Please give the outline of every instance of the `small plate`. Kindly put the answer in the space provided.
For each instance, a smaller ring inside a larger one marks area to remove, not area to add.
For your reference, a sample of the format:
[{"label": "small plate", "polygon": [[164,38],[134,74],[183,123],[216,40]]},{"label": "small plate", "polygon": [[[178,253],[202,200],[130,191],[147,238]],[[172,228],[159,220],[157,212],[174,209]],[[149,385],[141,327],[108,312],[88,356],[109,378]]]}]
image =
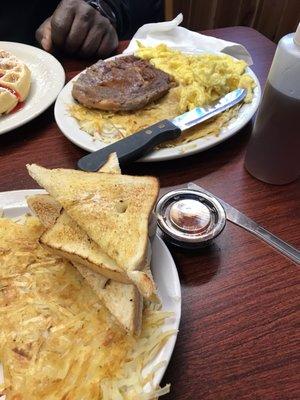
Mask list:
[{"label": "small plate", "polygon": [[10,52],[25,63],[31,71],[31,85],[30,92],[24,103],[24,106],[19,110],[4,116],[0,116],[0,135],[21,126],[35,118],[48,108],[52,104],[63,87],[65,82],[65,73],[61,64],[50,54],[38,48],[20,43],[8,42],[0,41],[0,50],[4,50]]},{"label": "small plate", "polygon": [[[157,355],[145,368],[145,373],[151,372],[157,364],[164,361],[166,364],[155,373],[153,381],[154,385],[158,385],[162,378],[172,355],[176,340],[181,316],[181,292],[180,283],[176,267],[173,259],[167,247],[157,235],[152,242],[152,256],[151,267],[154,278],[158,288],[158,292],[162,303],[162,310],[172,312],[174,316],[166,320],[162,328],[165,331],[172,330],[176,331]],[[11,218],[15,218],[29,212],[26,201],[26,197],[35,194],[47,193],[43,190],[21,190],[19,191],[10,191],[0,193],[0,207],[4,212],[4,217]],[[3,382],[2,367],[0,362],[0,383]],[[0,400],[4,400],[4,397],[0,397]],[[147,391],[147,385],[144,390]]]},{"label": "small plate", "polygon": [[[218,135],[210,135],[200,138],[188,143],[169,148],[165,148],[153,151],[148,155],[138,161],[152,162],[170,160],[188,156],[203,151],[219,144],[230,137],[238,133],[240,129],[244,127],[251,119],[257,110],[261,96],[261,90],[259,82],[253,71],[248,66],[246,72],[252,77],[257,85],[254,91],[253,99],[251,103],[243,105],[239,111],[238,116],[232,119],[227,126],[222,129]],[[61,131],[71,142],[85,150],[93,152],[107,146],[103,141],[93,138],[92,136],[80,129],[76,119],[70,116],[67,110],[67,106],[76,103],[71,94],[73,84],[80,74],[78,74],[63,88],[58,97],[55,104],[55,119]],[[193,53],[189,51],[189,54],[196,54],[203,53],[201,50]],[[109,58],[108,60],[125,55],[121,55]]]}]

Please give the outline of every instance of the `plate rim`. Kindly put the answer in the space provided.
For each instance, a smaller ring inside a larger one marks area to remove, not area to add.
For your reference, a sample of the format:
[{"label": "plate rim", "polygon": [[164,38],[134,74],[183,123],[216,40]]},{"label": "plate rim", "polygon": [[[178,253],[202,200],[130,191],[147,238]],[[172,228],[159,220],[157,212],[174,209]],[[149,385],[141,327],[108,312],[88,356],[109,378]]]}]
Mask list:
[{"label": "plate rim", "polygon": [[[153,362],[153,367],[159,362],[163,360],[164,364],[155,374],[152,382],[155,386],[160,384],[170,362],[174,350],[178,335],[181,318],[182,308],[182,299],[181,286],[177,268],[173,257],[167,246],[158,234],[156,232],[155,239],[160,248],[160,251],[164,251],[167,255],[172,273],[176,279],[173,283],[174,285],[174,292],[176,292],[176,302],[174,299],[174,304],[176,304],[176,312],[174,312],[174,321],[172,329],[174,329],[174,334],[169,339],[164,346],[153,360],[150,360],[150,366]],[[26,203],[26,197],[30,195],[41,194],[47,194],[47,191],[43,189],[22,189],[20,190],[15,190],[0,192],[0,211],[7,209],[25,209],[25,211],[20,211],[20,215],[30,211]],[[162,356],[161,354],[164,348],[167,348],[167,356],[161,360],[154,361],[158,358]],[[144,366],[147,370],[148,365]],[[162,328],[164,328],[163,324]],[[2,400],[1,396],[0,400]],[[1,219],[1,212],[0,217]]]},{"label": "plate rim", "polygon": [[[189,156],[209,149],[220,144],[236,134],[252,119],[258,108],[261,98],[262,93],[260,83],[256,75],[248,65],[247,72],[254,80],[256,84],[254,91],[255,95],[251,103],[242,105],[251,107],[247,112],[246,116],[239,120],[238,116],[232,119],[232,123],[238,122],[236,127],[230,128],[228,133],[228,126],[224,127],[218,135],[209,135],[175,147],[156,150],[137,161],[142,162],[155,162],[166,161]],[[84,69],[69,81],[63,88],[59,94],[55,102],[54,111],[55,120],[62,134],[72,143],[88,152],[93,152],[108,145],[97,147],[92,147],[95,140],[87,133],[81,130],[78,125],[73,127],[69,127],[65,125],[65,120],[75,122],[74,118],[68,115],[62,96],[72,94],[70,89],[73,82],[87,69]],[[112,60],[120,57],[129,55],[134,53],[122,53],[109,58],[104,61]],[[194,54],[209,53],[201,50],[197,50],[193,52],[188,50],[187,54]],[[218,54],[225,55],[222,52],[211,51],[210,54]],[[232,58],[237,60],[235,57],[231,56]],[[74,127],[76,130],[74,134]]]},{"label": "plate rim", "polygon": [[[51,54],[40,48],[23,43],[6,41],[0,41],[0,48],[9,51],[14,54],[14,48],[28,49],[33,56],[33,57],[37,54],[42,55],[47,58],[46,68],[48,68],[50,73],[54,68],[60,78],[55,80],[55,90],[52,94],[47,101],[41,102],[39,103],[40,105],[34,112],[30,113],[26,116],[10,124],[9,121],[5,128],[0,128],[0,135],[7,133],[22,126],[26,124],[37,117],[45,111],[49,107],[53,104],[62,89],[65,85],[66,77],[65,71],[61,63]],[[19,113],[23,110],[20,110],[16,113]],[[1,116],[0,121],[1,123]]]}]

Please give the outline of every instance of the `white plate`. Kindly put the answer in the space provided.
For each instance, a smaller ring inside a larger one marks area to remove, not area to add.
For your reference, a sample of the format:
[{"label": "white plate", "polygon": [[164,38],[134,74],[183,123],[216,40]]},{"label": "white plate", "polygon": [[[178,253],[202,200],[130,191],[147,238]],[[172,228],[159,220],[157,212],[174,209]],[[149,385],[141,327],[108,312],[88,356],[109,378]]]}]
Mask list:
[{"label": "white plate", "polygon": [[[257,86],[254,91],[253,101],[249,104],[244,104],[241,108],[237,117],[231,120],[229,124],[223,128],[218,136],[212,135],[197,139],[189,143],[180,145],[175,147],[156,150],[139,160],[142,161],[149,161],[154,162],[174,159],[183,157],[203,151],[222,142],[235,134],[249,122],[257,110],[261,96],[261,90],[259,82],[253,71],[248,67],[246,72],[253,78]],[[58,97],[55,104],[55,118],[58,125],[63,134],[72,142],[87,151],[94,152],[108,145],[94,138],[80,129],[76,120],[68,114],[67,106],[75,103],[71,93],[73,84],[80,74],[78,74],[63,88]],[[197,54],[202,53],[200,50]]]},{"label": "white plate", "polygon": [[[163,331],[172,330],[178,331],[181,314],[181,291],[179,279],[176,267],[172,257],[167,247],[157,235],[152,242],[152,259],[151,266],[155,282],[158,286],[158,290],[162,303],[162,310],[173,312],[174,317],[168,319],[163,326]],[[29,211],[26,201],[26,196],[42,193],[46,192],[42,190],[22,190],[18,191],[0,192],[0,209],[3,209],[5,217],[12,218],[18,217]],[[177,337],[177,332],[169,340],[166,344],[153,360],[149,363],[145,369],[145,373],[152,371],[155,365],[160,362],[165,361],[167,364],[156,373],[153,380],[155,385],[159,384],[163,376],[171,357]],[[1,362],[0,364],[0,383],[3,382],[3,376],[1,376]],[[146,386],[145,391],[148,391]]]},{"label": "white plate", "polygon": [[63,87],[65,80],[65,73],[61,64],[50,54],[38,48],[20,43],[8,42],[0,41],[0,49],[5,50],[10,52],[25,63],[31,71],[31,87],[29,95],[25,101],[22,109],[5,116],[0,117],[0,134],[10,131],[26,123],[35,118],[45,110],[52,104]]}]

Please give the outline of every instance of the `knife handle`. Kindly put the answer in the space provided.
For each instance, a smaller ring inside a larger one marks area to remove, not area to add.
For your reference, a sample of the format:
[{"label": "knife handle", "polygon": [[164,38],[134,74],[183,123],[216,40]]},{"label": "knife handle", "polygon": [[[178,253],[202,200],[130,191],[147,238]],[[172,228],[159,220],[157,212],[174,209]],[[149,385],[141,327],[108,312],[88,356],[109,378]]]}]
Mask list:
[{"label": "knife handle", "polygon": [[79,160],[77,165],[81,170],[93,172],[98,171],[106,161],[108,157],[111,153],[116,152],[121,166],[130,161],[134,161],[153,149],[154,147],[163,142],[169,140],[174,139],[180,136],[181,130],[169,120],[163,120],[136,133],[83,157]]},{"label": "knife handle", "polygon": [[265,241],[279,251],[294,261],[295,263],[299,264],[300,262],[300,251],[295,248],[282,240],[265,229],[259,226],[258,225],[254,231],[256,235]]}]

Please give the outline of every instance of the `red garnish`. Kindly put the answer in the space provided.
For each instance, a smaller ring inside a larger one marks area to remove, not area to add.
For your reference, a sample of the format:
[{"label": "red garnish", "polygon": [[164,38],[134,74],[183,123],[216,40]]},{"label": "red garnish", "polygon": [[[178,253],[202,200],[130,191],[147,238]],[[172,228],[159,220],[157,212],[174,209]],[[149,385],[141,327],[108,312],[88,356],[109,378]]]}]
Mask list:
[{"label": "red garnish", "polygon": [[19,102],[9,113],[9,114],[12,113],[16,112],[20,110],[24,107],[25,103],[24,100],[23,102]]}]

